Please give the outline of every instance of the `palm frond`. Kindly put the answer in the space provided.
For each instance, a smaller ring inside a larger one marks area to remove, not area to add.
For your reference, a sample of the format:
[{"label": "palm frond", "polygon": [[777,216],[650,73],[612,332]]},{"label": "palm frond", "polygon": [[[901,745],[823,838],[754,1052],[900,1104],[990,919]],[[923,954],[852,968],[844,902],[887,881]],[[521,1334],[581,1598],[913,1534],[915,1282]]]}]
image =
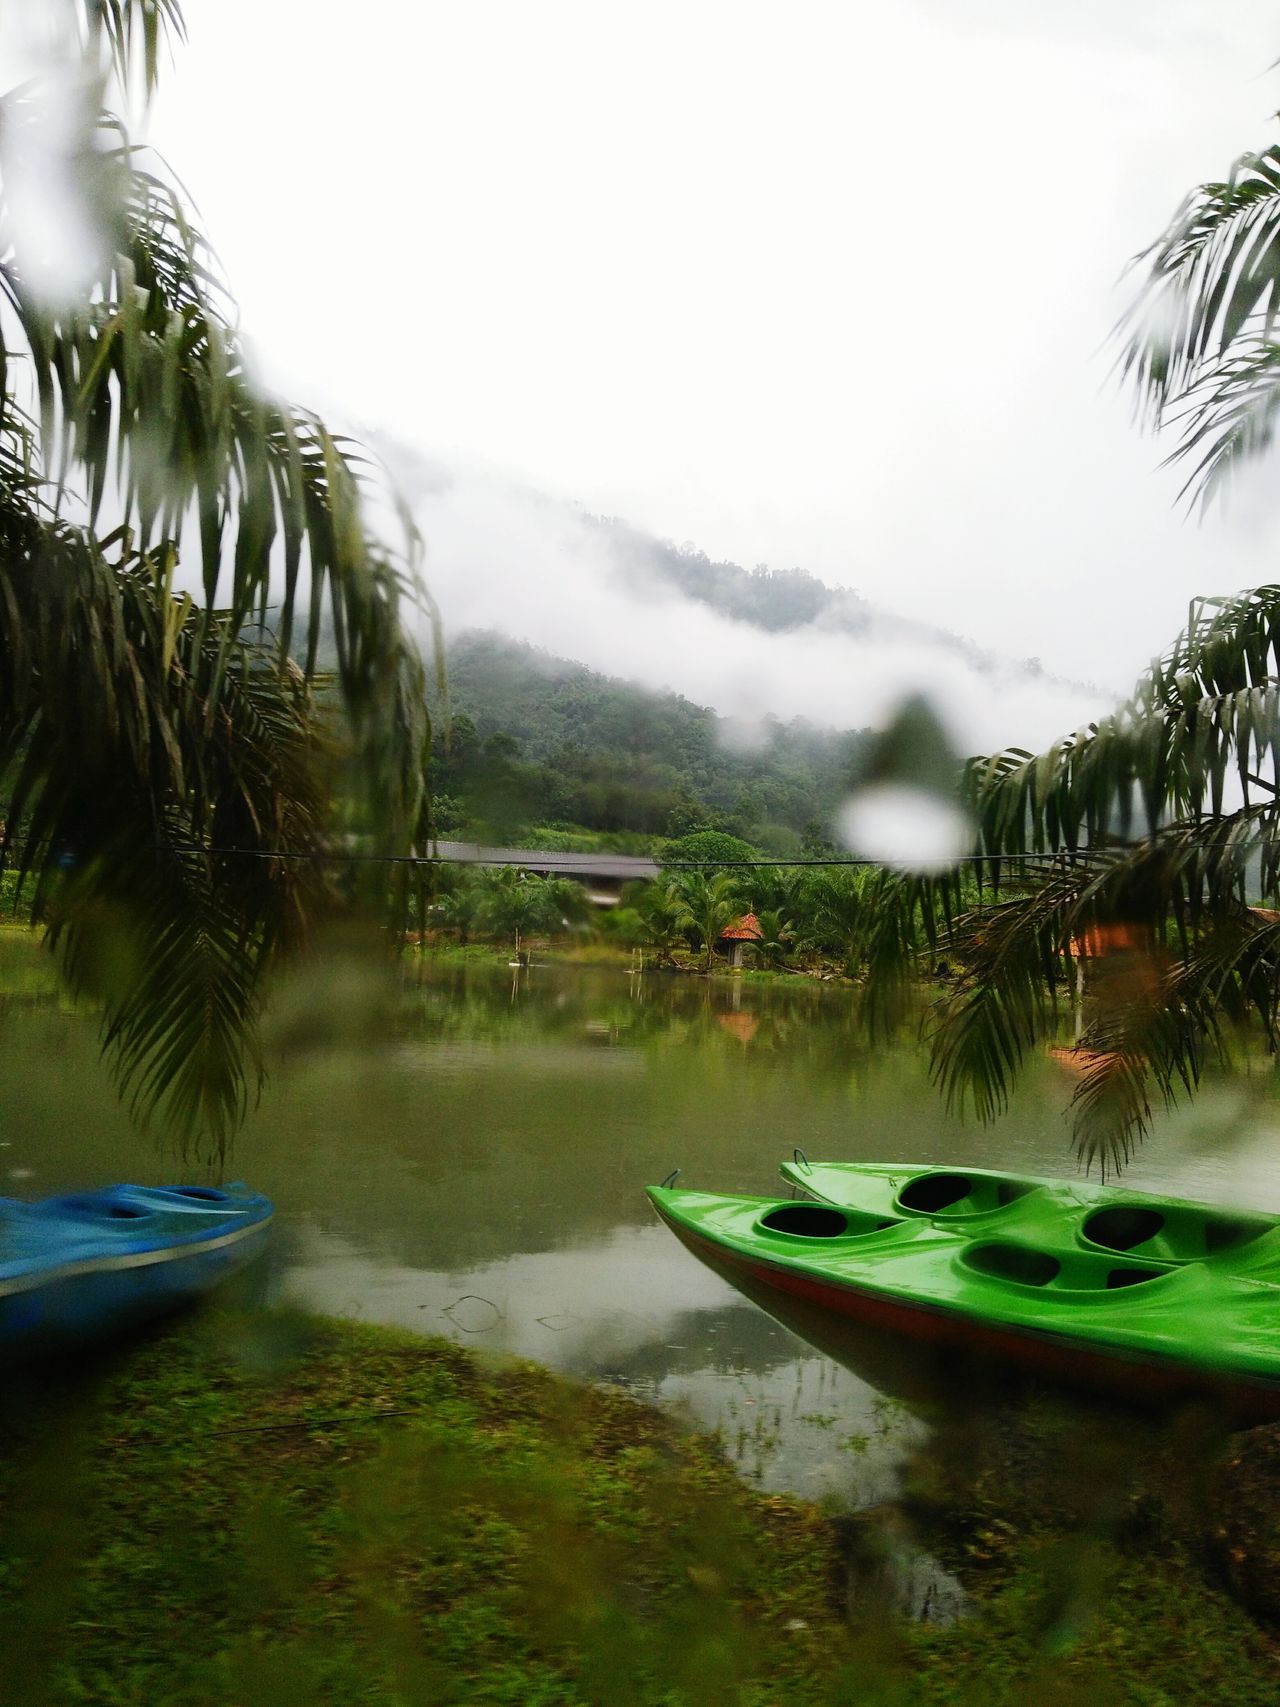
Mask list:
[{"label": "palm frond", "polygon": [[[167,592],[156,563],[122,540],[114,560],[87,534],[43,509],[38,495],[0,481],[0,654],[19,667],[0,673],[0,775],[7,780],[10,839],[17,830],[20,875],[74,986],[91,991],[104,1005],[104,1047],[140,1118],[159,1107],[175,1136],[219,1154],[250,1098],[256,1022],[263,981],[278,957],[296,944],[328,892],[322,869],[311,857],[327,848],[327,750],[311,689],[300,672],[231,631],[232,618],[201,612]],[[216,705],[201,688],[214,654],[226,658]],[[282,862],[279,848],[303,857]]]},{"label": "palm frond", "polygon": [[935,880],[880,869],[868,884],[859,933],[849,959],[862,961],[865,976],[859,1000],[859,1019],[872,1039],[888,1038],[901,1026],[911,1010],[924,957],[938,945]]},{"label": "palm frond", "polygon": [[1169,404],[1196,384],[1206,365],[1216,362],[1251,323],[1257,321],[1268,334],[1280,310],[1280,147],[1273,146],[1259,153],[1245,153],[1235,162],[1227,179],[1198,186],[1185,200],[1160,238],[1134,259],[1147,270],[1141,294],[1120,323],[1128,336],[1120,366],[1157,426]]},{"label": "palm frond", "polygon": [[1186,199],[1161,237],[1135,260],[1147,269],[1139,295],[1119,326],[1124,342],[1118,368],[1135,393],[1141,416],[1154,428],[1175,424],[1180,438],[1169,460],[1195,459],[1184,491],[1210,502],[1242,461],[1265,450],[1272,442],[1277,404],[1277,347],[1272,335],[1280,312],[1280,146],[1237,159],[1227,180],[1201,185]]},{"label": "palm frond", "polygon": [[1055,999],[1080,915],[1089,910],[1087,871],[1072,860],[1064,860],[1033,892],[960,915],[947,928],[942,948],[959,970],[954,986],[936,1002],[927,1020],[932,1072],[950,1107],[962,1111],[970,1107],[982,1121],[990,1121],[1007,1108],[1012,1085],[1029,1049],[1052,1032],[1057,1012]]},{"label": "palm frond", "polygon": [[1274,799],[1280,779],[1280,587],[1264,586],[1232,598],[1194,601],[1185,629],[1140,681],[1129,701],[1112,715],[1071,734],[1037,755],[1015,748],[969,761],[961,784],[964,801],[978,828],[975,851],[988,856],[987,874],[998,879],[1003,864],[1018,856],[1080,850],[1130,838],[1138,821],[1149,832],[1175,819],[1222,815],[1228,785],[1234,782],[1247,805],[1256,797]]},{"label": "palm frond", "polygon": [[185,24],[179,0],[77,0],[84,52],[93,61],[104,51],[121,85],[127,87],[140,75],[145,93],[149,98],[158,82],[161,50],[167,39],[176,43],[185,39]]},{"label": "palm frond", "polygon": [[[164,46],[184,35],[179,0],[67,0],[69,56],[79,55],[81,103],[65,167],[100,243],[90,278],[51,291],[28,252],[7,164],[0,182],[0,779],[5,794],[0,864],[12,859],[72,983],[102,1002],[104,1049],[140,1120],[158,1114],[176,1137],[220,1155],[257,1086],[256,1024],[266,975],[330,899],[324,866],[334,783],[342,766],[352,783],[348,831],[377,823],[382,846],[407,851],[427,831],[425,666],[413,628],[433,629],[440,672],[439,626],[420,582],[421,540],[370,462],[312,413],[265,394],[254,384],[218,262],[164,171],[145,168],[120,121],[98,109],[104,87],[152,95]],[[31,86],[0,97],[0,123],[10,144],[39,143],[46,91]],[[197,574],[183,591],[179,547],[194,541]],[[379,507],[400,519],[388,538],[372,518]]]}]

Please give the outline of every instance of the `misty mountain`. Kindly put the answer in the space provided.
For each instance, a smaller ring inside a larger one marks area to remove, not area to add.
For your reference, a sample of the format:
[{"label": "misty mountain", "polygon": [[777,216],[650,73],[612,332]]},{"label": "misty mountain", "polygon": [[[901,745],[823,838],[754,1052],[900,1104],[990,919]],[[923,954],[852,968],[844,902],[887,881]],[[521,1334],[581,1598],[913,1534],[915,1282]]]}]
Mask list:
[{"label": "misty mountain", "polygon": [[782,852],[794,851],[807,825],[828,825],[845,793],[867,736],[818,728],[799,719],[764,718],[745,746],[741,729],[685,697],[599,674],[582,665],[492,633],[471,632],[455,639],[448,649],[448,707],[438,706],[435,786],[447,797],[445,830],[469,825],[509,835],[530,824],[570,823],[598,830],[678,835],[697,824],[710,823],[768,842]]},{"label": "misty mountain", "polygon": [[1112,696],[1053,676],[1035,660],[1013,661],[965,636],[884,609],[856,591],[828,584],[802,568],[753,569],[713,558],[692,544],[677,545],[625,520],[592,514],[583,506],[529,487],[502,471],[439,458],[384,437],[380,445],[427,544],[426,573],[448,635],[495,630],[612,678],[666,690],[742,723],[800,718],[819,728],[882,726],[908,695],[924,692],[942,715],[960,752],[989,752],[1009,744],[1038,748],[1107,709]]},{"label": "misty mountain", "polygon": [[973,670],[984,675],[1019,676],[1092,693],[1097,689],[1047,672],[1038,658],[1010,659],[981,646],[972,639],[935,626],[908,619],[875,606],[852,589],[830,586],[800,567],[776,570],[760,563],[750,571],[733,562],[713,560],[692,542],[677,545],[657,538],[620,519],[590,515],[584,519],[601,534],[619,574],[658,587],[670,588],[725,617],[778,635],[813,626],[863,640],[916,642],[954,654]]}]

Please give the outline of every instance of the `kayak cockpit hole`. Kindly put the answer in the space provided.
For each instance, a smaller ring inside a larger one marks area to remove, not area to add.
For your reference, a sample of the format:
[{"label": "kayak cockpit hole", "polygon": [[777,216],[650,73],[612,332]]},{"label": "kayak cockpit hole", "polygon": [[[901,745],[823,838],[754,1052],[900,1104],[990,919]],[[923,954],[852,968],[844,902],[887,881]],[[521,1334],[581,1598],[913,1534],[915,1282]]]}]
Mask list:
[{"label": "kayak cockpit hole", "polygon": [[1214,1216],[1206,1219],[1203,1228],[1206,1254],[1212,1255],[1250,1243],[1272,1228],[1270,1223],[1225,1216]]},{"label": "kayak cockpit hole", "polygon": [[1165,1224],[1165,1216],[1154,1209],[1131,1205],[1116,1205],[1095,1212],[1086,1218],[1082,1229],[1084,1237],[1092,1243],[1114,1251],[1126,1252],[1146,1243],[1160,1233]]},{"label": "kayak cockpit hole", "polygon": [[118,1220],[146,1218],[154,1212],[149,1208],[119,1200],[105,1194],[86,1192],[50,1200],[50,1209],[59,1215],[89,1220]]},{"label": "kayak cockpit hole", "polygon": [[1195,1206],[1171,1204],[1161,1209],[1151,1204],[1132,1203],[1114,1205],[1093,1212],[1083,1221],[1081,1231],[1086,1242],[1103,1249],[1124,1253],[1136,1250],[1139,1254],[1177,1262],[1201,1259],[1245,1246],[1272,1229],[1273,1223],[1248,1217],[1202,1210]]},{"label": "kayak cockpit hole", "polygon": [[907,1184],[899,1194],[899,1204],[904,1208],[926,1214],[934,1214],[952,1207],[971,1195],[974,1183],[969,1176],[953,1173],[932,1173],[919,1176]]},{"label": "kayak cockpit hole", "polygon": [[839,1210],[814,1203],[795,1202],[778,1206],[761,1217],[759,1225],[766,1230],[810,1238],[823,1239],[839,1237],[849,1231],[849,1217]]},{"label": "kayak cockpit hole", "polygon": [[1134,1265],[1121,1268],[1114,1268],[1109,1271],[1106,1278],[1106,1289],[1113,1290],[1139,1285],[1161,1277],[1169,1270],[1143,1267]]},{"label": "kayak cockpit hole", "polygon": [[973,1247],[964,1254],[962,1261],[970,1268],[989,1277],[1032,1287],[1048,1286],[1061,1272],[1061,1264],[1057,1258],[1047,1252],[1019,1244],[993,1242]]}]

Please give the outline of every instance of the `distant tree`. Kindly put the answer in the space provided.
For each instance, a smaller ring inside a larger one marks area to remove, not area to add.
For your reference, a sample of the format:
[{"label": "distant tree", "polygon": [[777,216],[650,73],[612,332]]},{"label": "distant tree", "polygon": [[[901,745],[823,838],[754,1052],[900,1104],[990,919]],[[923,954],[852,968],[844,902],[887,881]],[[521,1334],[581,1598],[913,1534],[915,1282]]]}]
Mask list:
[{"label": "distant tree", "polygon": [[659,877],[655,883],[628,884],[623,892],[623,903],[617,911],[635,919],[635,946],[653,949],[660,964],[671,964],[672,953],[684,940],[684,912],[676,881],[670,877]]},{"label": "distant tree", "polygon": [[525,957],[524,939],[533,934],[554,933],[587,916],[589,903],[582,887],[571,879],[546,879],[525,873],[514,867],[498,867],[485,871],[480,882],[480,895],[474,918],[477,926],[498,937],[512,937],[518,958]]},{"label": "distant tree", "polygon": [[518,735],[522,747],[511,780],[525,790],[521,813],[527,823],[566,822],[603,830],[632,830],[677,837],[702,827],[754,837],[752,820],[799,829],[808,817],[834,813],[844,793],[849,765],[863,741],[859,735],[811,728],[801,723],[767,722],[764,745],[750,753],[733,752],[722,742],[716,714],[672,694],[657,694],[492,636],[465,635],[451,646],[448,657],[451,704],[456,714],[470,717],[479,733],[477,740],[436,741],[434,783],[442,792],[469,802],[475,795],[482,737],[497,731]]},{"label": "distant tree", "polygon": [[466,945],[475,929],[484,894],[480,879],[482,874],[476,867],[460,864],[443,864],[435,869],[435,894],[426,912],[427,925],[455,932],[461,944]]},{"label": "distant tree", "polygon": [[757,825],[752,832],[756,842],[769,857],[794,859],[802,856],[801,833],[784,823],[770,821]]},{"label": "distant tree", "polygon": [[450,718],[443,749],[446,761],[461,768],[472,762],[480,747],[480,739],[473,719],[464,712],[456,712]]},{"label": "distant tree", "polygon": [[760,908],[756,915],[761,933],[760,940],[752,945],[757,954],[772,965],[780,965],[785,963],[795,944],[796,935],[792,920],[781,910],[774,908]]},{"label": "distant tree", "polygon": [[744,827],[754,829],[764,815],[765,810],[761,791],[758,785],[753,784],[740,792],[734,808],[736,816]]},{"label": "distant tree", "polygon": [[432,801],[431,829],[435,836],[446,837],[457,833],[466,828],[469,818],[464,803],[454,796],[442,793],[434,793]]},{"label": "distant tree", "polygon": [[727,872],[717,872],[709,876],[701,872],[689,871],[681,874],[673,886],[678,915],[684,928],[694,932],[704,949],[704,970],[710,972],[713,963],[716,943],[726,928],[743,914],[743,902],[739,883]]},{"label": "distant tree", "polygon": [[732,864],[754,861],[761,857],[760,850],[751,843],[717,830],[704,829],[692,832],[666,845],[661,856],[663,865]]},{"label": "distant tree", "polygon": [[637,907],[631,904],[623,903],[603,911],[600,920],[600,929],[604,937],[627,948],[642,948],[648,945],[648,934],[645,921]]},{"label": "distant tree", "polygon": [[672,878],[645,885],[630,902],[641,922],[644,944],[655,949],[660,963],[670,963],[674,947],[683,939],[686,913],[678,885]]},{"label": "distant tree", "polygon": [[870,872],[860,866],[807,869],[796,882],[794,905],[798,916],[803,922],[796,927],[795,937],[801,947],[840,958],[847,976],[854,976],[858,971],[868,933]]},{"label": "distant tree", "polygon": [[696,830],[705,823],[706,812],[704,807],[699,803],[686,796],[671,808],[664,825],[664,834],[674,841]]},{"label": "distant tree", "polygon": [[826,826],[817,820],[809,820],[804,825],[801,832],[800,854],[803,859],[810,860],[838,859],[842,856],[842,852],[833,841]]}]

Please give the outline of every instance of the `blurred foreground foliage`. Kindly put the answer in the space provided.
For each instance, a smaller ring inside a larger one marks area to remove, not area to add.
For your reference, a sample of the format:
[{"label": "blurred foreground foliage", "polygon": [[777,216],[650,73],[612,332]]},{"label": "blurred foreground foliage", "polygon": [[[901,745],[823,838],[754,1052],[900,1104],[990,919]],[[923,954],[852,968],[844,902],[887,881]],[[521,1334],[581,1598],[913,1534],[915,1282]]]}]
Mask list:
[{"label": "blurred foreground foliage", "polygon": [[[167,48],[184,34],[178,0],[70,0],[45,10],[46,55],[35,75],[0,97],[0,867],[15,872],[71,983],[102,1002],[106,1052],[139,1120],[159,1112],[168,1134],[220,1155],[262,1077],[255,1039],[265,976],[339,897],[317,855],[374,829],[381,851],[405,852],[426,832],[427,677],[411,626],[429,626],[416,531],[363,457],[311,412],[268,394],[253,378],[230,293],[168,170],[132,142],[118,113],[147,106]],[[332,668],[316,670],[323,636]]]},{"label": "blurred foreground foliage", "polygon": [[[713,1448],[613,1388],[578,1388],[530,1365],[488,1365],[446,1342],[278,1315],[207,1314],[135,1344],[94,1368],[11,1380],[4,1391],[0,1608],[7,1698],[28,1707],[81,1702],[123,1707],[220,1703],[401,1707],[467,1701],[535,1707],[727,1707],[1043,1703],[1160,1707],[1179,1702],[1261,1707],[1274,1701],[1275,1651],[1174,1541],[1099,1520],[1139,1456],[1074,1482],[1068,1512],[1082,1528],[1056,1527],[1026,1479],[982,1476],[1008,1460],[978,1456],[948,1510],[971,1502],[976,1617],[942,1630],[902,1623],[874,1563],[876,1527],[746,1489]],[[1040,1447],[1069,1467],[1051,1432]]]},{"label": "blurred foreground foliage", "polygon": [[[1273,1053],[1280,1038],[1280,585],[1263,585],[1237,594],[1192,600],[1186,625],[1116,711],[1034,753],[1014,747],[969,762],[961,788],[994,904],[974,911],[962,905],[961,874],[884,881],[877,942],[870,954],[875,1022],[897,1018],[921,948],[954,961],[960,976],[929,1020],[935,1074],[951,1103],[989,1118],[1005,1109],[1018,1070],[1057,1029],[1060,993],[1076,985],[1080,1046],[1073,1128],[1084,1159],[1121,1164],[1150,1127],[1153,1106],[1195,1092],[1208,1062],[1228,1056],[1240,1031],[1260,1027]],[[1157,239],[1136,260],[1140,285],[1120,327],[1120,371],[1144,424],[1175,435],[1170,461],[1189,470],[1185,491],[1206,505],[1274,444],[1280,408],[1280,144],[1238,157],[1225,177],[1193,188]],[[1027,855],[1039,857],[1039,870],[1012,895],[999,887],[1010,871],[1028,877]],[[1084,1012],[1082,985],[1092,983],[1093,1000]]]}]

